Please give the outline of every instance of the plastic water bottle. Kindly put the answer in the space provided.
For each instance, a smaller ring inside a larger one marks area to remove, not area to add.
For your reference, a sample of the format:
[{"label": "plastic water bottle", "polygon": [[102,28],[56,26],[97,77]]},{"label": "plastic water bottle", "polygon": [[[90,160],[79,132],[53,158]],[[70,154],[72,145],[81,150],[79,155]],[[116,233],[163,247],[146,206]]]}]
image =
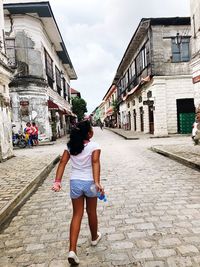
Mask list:
[{"label": "plastic water bottle", "polygon": [[99,200],[103,200],[105,203],[107,200],[107,199],[105,195],[106,194],[101,194],[101,193],[97,191],[96,186],[95,184],[92,184],[90,188],[91,191],[96,195],[97,195],[97,196]]}]

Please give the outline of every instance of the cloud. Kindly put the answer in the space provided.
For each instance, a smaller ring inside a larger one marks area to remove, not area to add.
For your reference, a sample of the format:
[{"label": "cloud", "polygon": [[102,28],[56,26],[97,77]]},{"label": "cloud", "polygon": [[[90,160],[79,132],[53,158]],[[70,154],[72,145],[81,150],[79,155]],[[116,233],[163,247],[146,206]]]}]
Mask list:
[{"label": "cloud", "polygon": [[140,20],[144,17],[189,16],[189,0],[168,0],[163,4],[162,0],[103,0],[75,0],[71,1],[61,0],[50,0],[52,8],[60,29],[75,70],[78,76],[78,80],[72,82],[72,87],[81,92],[82,96],[88,104],[88,111],[91,112],[96,106],[100,104],[103,97],[112,83],[113,77],[129,42]]}]

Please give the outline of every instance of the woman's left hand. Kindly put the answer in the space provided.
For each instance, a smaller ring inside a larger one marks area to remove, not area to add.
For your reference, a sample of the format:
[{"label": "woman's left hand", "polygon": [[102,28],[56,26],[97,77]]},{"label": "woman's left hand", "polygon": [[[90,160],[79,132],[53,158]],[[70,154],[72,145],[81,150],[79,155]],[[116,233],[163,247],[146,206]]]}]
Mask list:
[{"label": "woman's left hand", "polygon": [[99,183],[95,183],[95,184],[97,191],[101,193],[101,195],[104,195],[104,190],[103,186]]}]

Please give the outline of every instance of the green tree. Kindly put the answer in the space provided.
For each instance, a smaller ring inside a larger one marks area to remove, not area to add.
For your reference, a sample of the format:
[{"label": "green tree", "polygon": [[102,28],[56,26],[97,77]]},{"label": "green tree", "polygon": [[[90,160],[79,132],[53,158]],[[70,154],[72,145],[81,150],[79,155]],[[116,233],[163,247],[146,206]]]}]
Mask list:
[{"label": "green tree", "polygon": [[118,102],[117,100],[113,100],[111,105],[112,105],[115,116],[116,115],[118,111],[118,105],[119,107]]},{"label": "green tree", "polygon": [[77,97],[76,97],[72,99],[72,108],[73,114],[74,112],[77,116],[79,122],[80,121],[84,119],[84,115],[87,111],[87,104],[85,100],[81,98]]}]

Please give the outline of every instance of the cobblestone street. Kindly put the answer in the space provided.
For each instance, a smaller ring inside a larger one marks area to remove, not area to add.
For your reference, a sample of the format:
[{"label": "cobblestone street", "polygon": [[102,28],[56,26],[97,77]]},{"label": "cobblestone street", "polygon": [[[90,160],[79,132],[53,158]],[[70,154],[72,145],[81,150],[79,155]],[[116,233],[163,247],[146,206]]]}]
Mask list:
[{"label": "cobblestone street", "polygon": [[[100,201],[98,206],[99,222],[99,230],[104,234],[101,241],[95,249],[89,245],[89,232],[86,214],[84,218],[78,243],[78,255],[81,262],[79,266],[84,267],[134,266],[141,267],[200,267],[200,177],[199,172],[153,152],[149,148],[153,145],[185,143],[190,138],[185,137],[157,139],[125,140],[110,131],[95,129],[95,140],[102,146],[102,155],[101,159],[102,171],[101,179],[106,191],[108,201],[104,203]],[[69,195],[69,165],[66,170],[63,182],[63,191],[56,193],[50,190],[55,174],[55,168],[50,174],[38,190],[25,204],[13,219],[10,224],[0,235],[0,267],[62,267],[69,266],[67,262],[69,225],[72,211]],[[54,146],[46,149],[46,154],[54,153]],[[58,144],[60,152],[62,144]]]}]

